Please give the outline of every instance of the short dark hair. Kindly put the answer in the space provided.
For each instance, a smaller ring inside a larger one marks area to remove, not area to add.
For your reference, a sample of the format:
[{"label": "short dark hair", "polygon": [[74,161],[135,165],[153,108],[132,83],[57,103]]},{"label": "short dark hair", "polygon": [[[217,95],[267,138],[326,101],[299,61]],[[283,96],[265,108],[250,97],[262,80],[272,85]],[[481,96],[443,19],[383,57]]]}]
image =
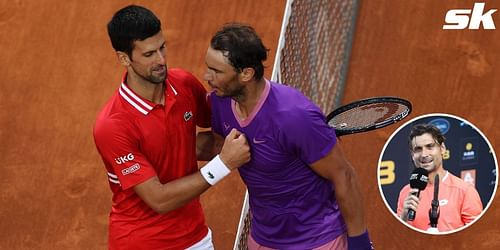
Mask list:
[{"label": "short dark hair", "polygon": [[161,22],[151,11],[143,7],[135,5],[129,5],[117,11],[107,25],[108,32],[113,48],[117,51],[123,52],[130,56],[134,46],[134,42],[139,40],[140,41],[144,40],[160,32],[161,28]]},{"label": "short dark hair", "polygon": [[255,77],[258,81],[263,77],[264,71],[264,67],[262,62],[266,60],[268,49],[263,44],[260,38],[256,33],[254,29],[250,26],[238,23],[227,23],[211,38],[211,48],[215,50],[223,51],[224,55],[228,58],[230,63],[235,69],[239,73],[245,68],[249,67],[255,69]]},{"label": "short dark hair", "polygon": [[441,132],[440,129],[435,126],[431,124],[417,124],[412,127],[408,137],[408,144],[411,152],[412,150],[412,139],[416,137],[416,136],[420,136],[426,133],[429,133],[433,138],[436,141],[441,145],[445,140],[446,139]]}]

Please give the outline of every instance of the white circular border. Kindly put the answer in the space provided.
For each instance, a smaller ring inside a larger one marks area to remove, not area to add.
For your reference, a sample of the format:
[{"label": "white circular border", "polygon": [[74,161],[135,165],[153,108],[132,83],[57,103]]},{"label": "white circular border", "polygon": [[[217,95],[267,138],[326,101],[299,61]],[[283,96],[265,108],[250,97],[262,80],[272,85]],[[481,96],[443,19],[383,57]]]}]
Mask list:
[{"label": "white circular border", "polygon": [[[462,230],[467,228],[478,221],[485,213],[493,202],[494,197],[495,197],[498,185],[498,164],[495,152],[491,144],[486,136],[473,124],[467,120],[461,117],[449,114],[441,113],[431,113],[416,117],[406,122],[394,131],[386,142],[380,154],[378,162],[377,171],[377,181],[380,194],[386,206],[394,217],[400,222],[409,228],[418,232],[430,235],[445,235],[454,233]],[[478,217],[473,221],[457,229],[452,230],[444,232],[436,232],[432,233],[427,231],[422,230],[412,226],[405,222],[395,213],[387,202],[380,183],[380,163],[385,152],[386,148],[395,135],[402,129],[411,123],[417,120],[428,117],[432,117],[433,116],[437,116],[453,118],[465,122],[477,131],[483,138],[487,143],[492,153],[494,159],[495,165],[496,177],[494,190],[486,206]]]}]

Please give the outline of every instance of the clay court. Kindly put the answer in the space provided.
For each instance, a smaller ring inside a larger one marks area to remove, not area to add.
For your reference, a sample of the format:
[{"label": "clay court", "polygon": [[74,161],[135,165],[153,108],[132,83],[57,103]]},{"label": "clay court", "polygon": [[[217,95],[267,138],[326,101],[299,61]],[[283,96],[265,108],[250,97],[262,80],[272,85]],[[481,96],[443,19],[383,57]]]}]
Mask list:
[{"label": "clay court", "polygon": [[[239,0],[97,1],[13,0],[0,2],[0,83],[0,153],[2,160],[0,167],[0,249],[107,249],[107,223],[111,199],[106,173],[93,141],[92,128],[97,113],[119,85],[123,69],[118,63],[106,33],[106,24],[115,11],[131,2],[148,7],[156,13],[162,22],[167,41],[168,66],[187,69],[201,80],[205,69],[204,56],[211,36],[223,23],[235,21],[247,23],[255,27],[270,50],[266,74],[270,78],[279,37],[286,0]],[[358,15],[342,104],[366,97],[386,95],[403,97],[411,101],[414,108],[410,118],[427,113],[448,113],[462,117],[474,123],[489,139],[494,149],[500,150],[499,114],[500,80],[500,30],[441,30],[446,12],[453,8],[472,8],[474,1],[436,0],[408,1],[361,1]],[[343,138],[344,151],[357,171],[361,183],[370,233],[376,249],[500,249],[500,203],[497,196],[479,221],[465,230],[446,236],[429,236],[409,229],[394,218],[385,206],[378,190],[377,177],[377,162],[385,142],[397,125],[372,132]],[[201,196],[207,220],[212,230],[216,249],[232,249],[237,228],[245,189],[237,173],[233,174]],[[491,1],[486,4],[486,9],[500,9],[500,3]],[[500,13],[495,13],[492,18],[500,25]]]}]

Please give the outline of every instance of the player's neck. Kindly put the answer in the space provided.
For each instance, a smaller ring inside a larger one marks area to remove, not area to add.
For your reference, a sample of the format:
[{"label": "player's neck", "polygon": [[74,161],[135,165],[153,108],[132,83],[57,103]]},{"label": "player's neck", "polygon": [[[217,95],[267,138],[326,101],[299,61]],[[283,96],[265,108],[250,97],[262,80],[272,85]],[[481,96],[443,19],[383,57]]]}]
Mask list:
[{"label": "player's neck", "polygon": [[263,93],[265,88],[266,81],[263,77],[261,80],[255,81],[252,83],[247,84],[245,90],[242,95],[235,99],[236,103],[236,110],[240,118],[244,119],[250,115],[256,106],[260,99]]},{"label": "player's neck", "polygon": [[436,175],[439,175],[440,183],[444,177],[446,173],[446,171],[441,165],[438,170],[431,173],[429,173],[429,179],[428,183],[430,184],[434,184],[434,179]]},{"label": "player's neck", "polygon": [[164,95],[165,83],[152,83],[130,72],[127,76],[127,85],[137,94],[143,98],[153,102],[157,104],[164,104]]}]

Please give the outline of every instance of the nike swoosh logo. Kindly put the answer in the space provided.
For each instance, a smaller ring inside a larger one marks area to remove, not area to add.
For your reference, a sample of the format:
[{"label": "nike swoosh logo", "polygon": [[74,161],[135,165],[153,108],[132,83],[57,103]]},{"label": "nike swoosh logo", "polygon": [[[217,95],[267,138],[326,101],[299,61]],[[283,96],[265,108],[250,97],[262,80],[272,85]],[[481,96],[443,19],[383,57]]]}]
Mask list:
[{"label": "nike swoosh logo", "polygon": [[254,137],[253,139],[253,143],[257,144],[261,144],[267,141],[263,140],[259,140]]}]

